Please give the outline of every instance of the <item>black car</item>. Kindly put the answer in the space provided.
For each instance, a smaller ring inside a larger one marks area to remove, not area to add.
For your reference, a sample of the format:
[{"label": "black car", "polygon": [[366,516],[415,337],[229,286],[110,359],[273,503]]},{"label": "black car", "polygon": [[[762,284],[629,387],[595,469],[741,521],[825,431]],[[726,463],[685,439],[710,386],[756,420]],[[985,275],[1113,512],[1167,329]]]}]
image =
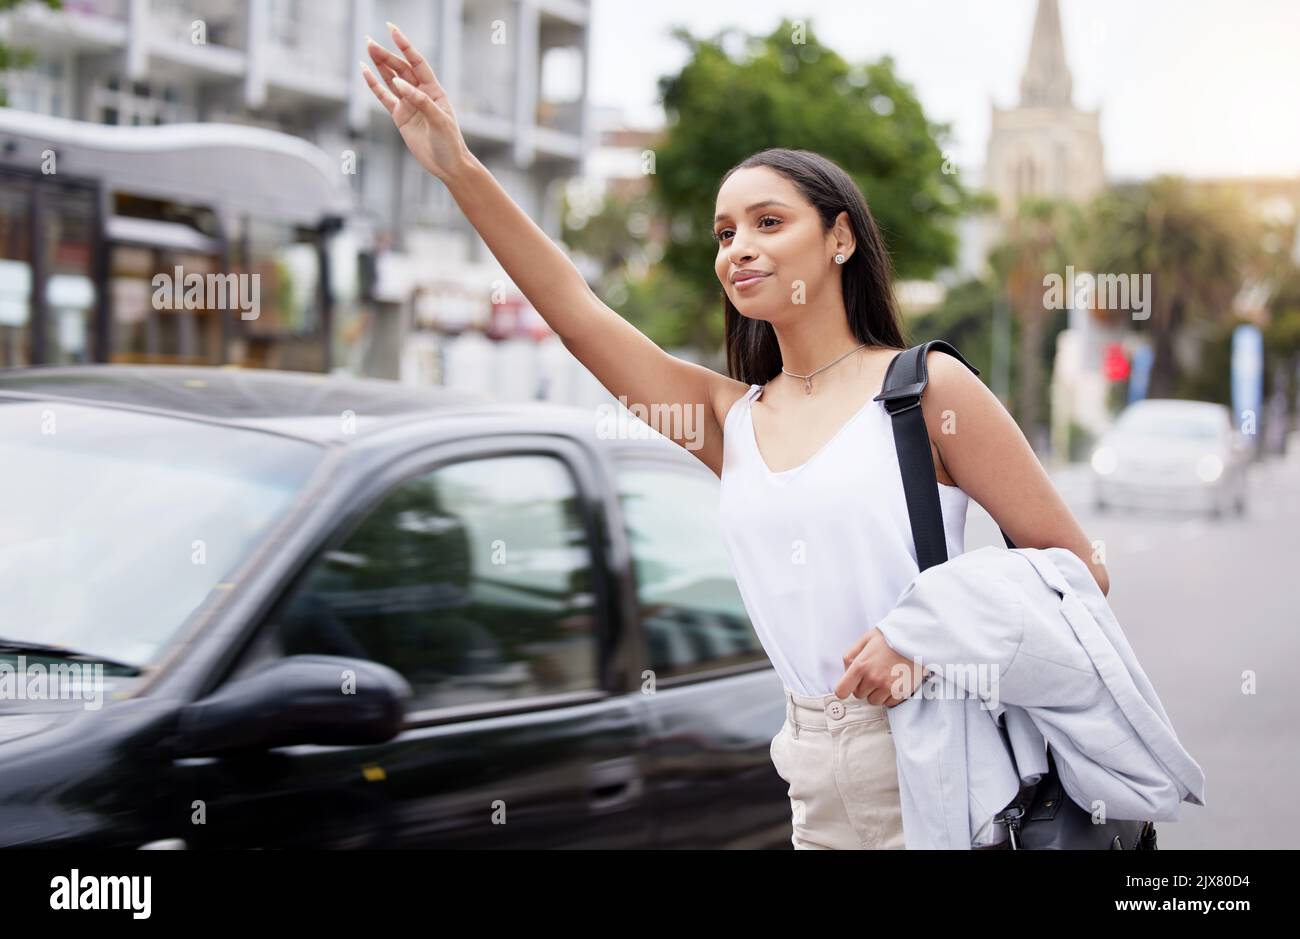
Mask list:
[{"label": "black car", "polygon": [[790,847],[790,803],[768,748],[785,715],[782,688],[744,612],[717,524],[717,479],[703,464],[662,436],[608,433],[608,414],[538,402],[507,403],[462,392],[332,376],[214,368],[77,366],[0,371],[0,846],[208,847]]}]

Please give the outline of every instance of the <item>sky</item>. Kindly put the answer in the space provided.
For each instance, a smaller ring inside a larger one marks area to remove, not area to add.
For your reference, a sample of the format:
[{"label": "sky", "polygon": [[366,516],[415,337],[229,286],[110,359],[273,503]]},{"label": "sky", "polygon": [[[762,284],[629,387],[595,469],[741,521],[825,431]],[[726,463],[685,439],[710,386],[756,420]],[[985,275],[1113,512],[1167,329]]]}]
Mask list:
[{"label": "sky", "polygon": [[[1300,176],[1300,0],[1059,0],[1067,60],[1072,75],[1075,107],[1100,111],[1107,178],[1116,181],[1173,172],[1195,177]],[[767,34],[783,17],[805,20],[821,41],[853,63],[892,54],[900,77],[913,86],[930,120],[952,123],[954,157],[964,170],[984,164],[992,104],[1008,108],[1017,104],[1037,0],[746,0],[742,3],[695,0],[592,0],[590,84],[593,105],[619,107],[632,127],[654,127],[663,123],[656,78],[676,72],[685,61],[685,46],[667,35],[671,25],[682,24],[699,36],[732,26]]]}]

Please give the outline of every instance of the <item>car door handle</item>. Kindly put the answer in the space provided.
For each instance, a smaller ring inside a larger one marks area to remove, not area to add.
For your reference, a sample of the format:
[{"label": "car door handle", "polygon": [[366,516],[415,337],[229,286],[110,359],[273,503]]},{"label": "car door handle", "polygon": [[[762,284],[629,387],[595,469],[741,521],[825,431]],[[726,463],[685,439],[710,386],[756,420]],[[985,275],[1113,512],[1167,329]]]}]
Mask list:
[{"label": "car door handle", "polygon": [[623,757],[591,764],[588,773],[588,805],[592,812],[607,811],[640,801],[643,789],[643,781],[639,767],[639,761],[633,757]]}]

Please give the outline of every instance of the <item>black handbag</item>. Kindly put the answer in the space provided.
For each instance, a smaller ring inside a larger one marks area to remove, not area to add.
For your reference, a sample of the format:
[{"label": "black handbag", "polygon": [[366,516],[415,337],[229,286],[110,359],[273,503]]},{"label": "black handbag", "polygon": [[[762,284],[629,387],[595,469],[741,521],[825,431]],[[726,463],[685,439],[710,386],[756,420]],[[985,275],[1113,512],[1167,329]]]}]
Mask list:
[{"label": "black handbag", "polygon": [[[921,396],[928,382],[926,355],[932,348],[954,356],[978,376],[979,370],[964,359],[957,349],[944,340],[931,340],[898,353],[888,367],[880,394],[872,400],[881,401],[891,417],[909,517],[920,571],[948,560],[944,526],[930,439],[921,409]],[[1094,823],[1090,812],[1068,797],[1059,780],[1050,744],[1047,749],[1047,771],[1036,784],[1022,785],[1018,795],[993,818],[1008,829],[1008,839],[993,847],[1023,850],[1086,849],[1153,850],[1157,848],[1155,825],[1150,821],[1113,819],[1101,824]],[[1005,724],[998,724],[1008,751],[1012,752]],[[1016,547],[1003,530],[1002,535],[1008,549]]]}]

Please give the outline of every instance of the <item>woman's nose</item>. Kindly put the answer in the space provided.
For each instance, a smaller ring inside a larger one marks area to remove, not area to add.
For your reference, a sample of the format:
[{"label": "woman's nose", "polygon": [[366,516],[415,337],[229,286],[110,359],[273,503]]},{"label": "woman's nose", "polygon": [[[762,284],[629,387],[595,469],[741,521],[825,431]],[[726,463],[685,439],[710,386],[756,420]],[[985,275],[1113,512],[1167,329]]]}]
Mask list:
[{"label": "woman's nose", "polygon": [[746,245],[738,245],[733,241],[732,249],[728,257],[734,265],[753,260],[754,256],[753,252],[749,250]]}]

